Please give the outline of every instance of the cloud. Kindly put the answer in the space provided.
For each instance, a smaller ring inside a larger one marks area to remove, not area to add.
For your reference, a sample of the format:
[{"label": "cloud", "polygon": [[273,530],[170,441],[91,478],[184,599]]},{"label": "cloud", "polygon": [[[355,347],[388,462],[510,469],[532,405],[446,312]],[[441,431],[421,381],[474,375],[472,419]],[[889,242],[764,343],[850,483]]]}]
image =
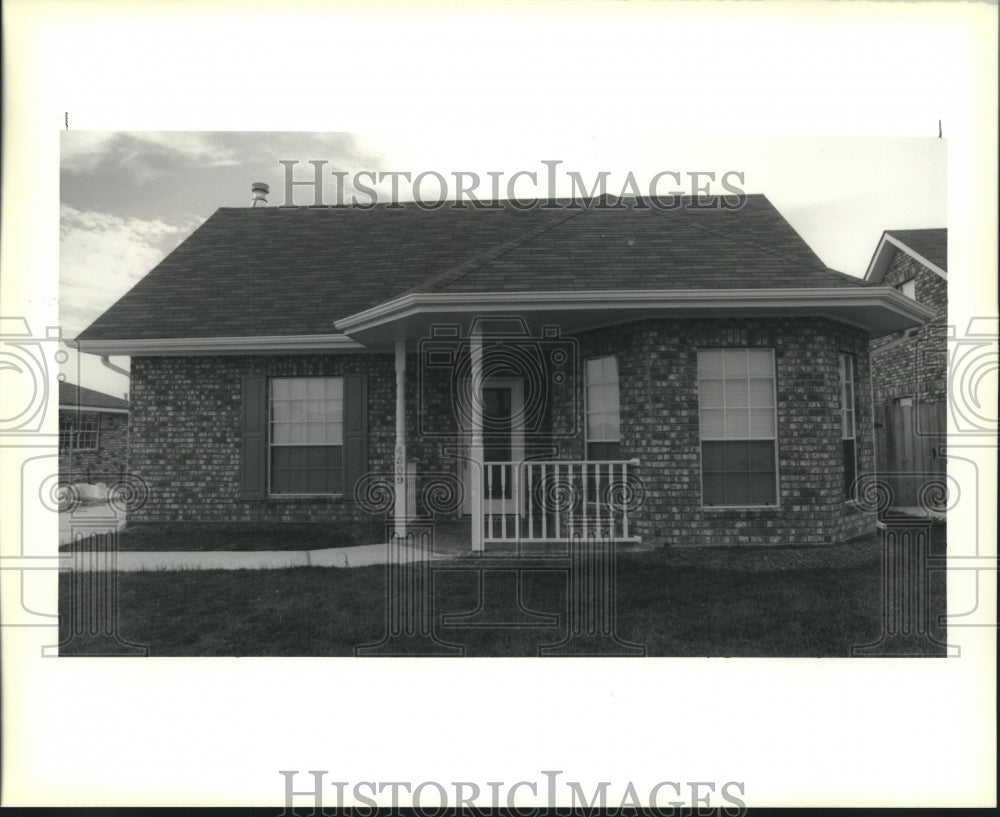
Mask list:
[{"label": "cloud", "polygon": [[61,163],[63,171],[73,173],[116,172],[140,183],[155,180],[185,167],[223,167],[235,165],[240,161],[233,151],[209,132],[106,132],[68,131],[63,133],[61,145]]},{"label": "cloud", "polygon": [[121,217],[95,211],[81,210],[65,204],[61,208],[60,247],[60,322],[67,337],[74,337],[123,295],[195,228],[197,222],[190,220],[174,223],[159,219],[151,220]]}]

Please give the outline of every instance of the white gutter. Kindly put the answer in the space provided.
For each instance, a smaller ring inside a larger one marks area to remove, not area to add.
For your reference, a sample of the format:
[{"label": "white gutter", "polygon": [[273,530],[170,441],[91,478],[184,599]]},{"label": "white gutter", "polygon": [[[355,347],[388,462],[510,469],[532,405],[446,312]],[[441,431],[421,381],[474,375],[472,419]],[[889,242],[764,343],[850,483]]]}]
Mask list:
[{"label": "white gutter", "polygon": [[364,351],[367,347],[341,334],[326,334],[321,335],[234,337],[181,338],[141,339],[90,339],[69,341],[84,353],[99,354],[105,357],[111,355],[148,356],[177,355],[198,355],[211,354],[220,355],[305,352],[317,352]]},{"label": "white gutter", "polygon": [[147,339],[93,339],[69,341],[84,353],[134,356],[323,353],[378,351],[348,336],[424,313],[483,315],[493,313],[600,313],[612,310],[641,313],[655,311],[677,314],[700,312],[762,315],[787,313],[819,314],[865,326],[861,321],[828,313],[833,309],[883,309],[918,324],[932,320],[935,312],[890,287],[832,287],[788,289],[725,289],[454,293],[410,293],[337,321],[334,326],[343,334]]},{"label": "white gutter", "polygon": [[101,413],[128,414],[130,409],[104,407],[84,405],[72,405],[60,404],[58,407],[60,411],[64,410],[69,411],[77,411]]},{"label": "white gutter", "polygon": [[480,314],[499,311],[537,312],[541,311],[634,310],[694,311],[699,310],[764,312],[798,310],[828,310],[832,308],[852,308],[881,307],[920,323],[932,319],[935,313],[890,287],[774,289],[644,290],[475,293],[411,293],[339,320],[334,325],[343,332],[353,334],[425,312],[458,313],[468,312]]}]

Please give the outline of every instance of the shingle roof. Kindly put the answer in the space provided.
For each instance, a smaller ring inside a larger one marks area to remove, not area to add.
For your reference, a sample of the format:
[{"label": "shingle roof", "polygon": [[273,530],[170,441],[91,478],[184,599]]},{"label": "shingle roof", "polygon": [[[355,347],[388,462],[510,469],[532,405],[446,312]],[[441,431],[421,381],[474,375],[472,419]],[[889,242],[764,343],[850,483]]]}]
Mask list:
[{"label": "shingle roof", "polygon": [[66,382],[59,381],[59,405],[64,406],[79,406],[97,408],[121,409],[128,410],[129,406],[128,401],[91,389]]},{"label": "shingle roof", "polygon": [[907,246],[942,270],[947,271],[947,228],[935,228],[933,229],[891,230],[885,232]]},{"label": "shingle roof", "polygon": [[222,208],[80,335],[82,340],[325,334],[335,332],[334,321],[409,292],[484,292],[636,289],[858,287],[867,285],[859,279],[828,269],[764,196],[750,195],[740,209],[694,208],[690,199],[675,209],[583,206],[545,206],[522,210],[509,206],[424,209],[413,204],[367,208],[336,207]]}]

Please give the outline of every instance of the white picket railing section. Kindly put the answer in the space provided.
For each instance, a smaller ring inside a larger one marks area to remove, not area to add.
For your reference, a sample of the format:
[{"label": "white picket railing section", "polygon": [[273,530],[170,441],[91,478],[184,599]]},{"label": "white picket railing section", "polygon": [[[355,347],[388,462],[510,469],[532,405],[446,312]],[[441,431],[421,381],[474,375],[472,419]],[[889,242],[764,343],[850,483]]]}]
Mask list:
[{"label": "white picket railing section", "polygon": [[638,542],[639,538],[630,527],[630,512],[634,510],[637,493],[639,460],[612,461],[555,461],[483,462],[483,529],[485,542],[541,542],[564,541],[574,536],[593,536],[613,538],[620,542]]}]

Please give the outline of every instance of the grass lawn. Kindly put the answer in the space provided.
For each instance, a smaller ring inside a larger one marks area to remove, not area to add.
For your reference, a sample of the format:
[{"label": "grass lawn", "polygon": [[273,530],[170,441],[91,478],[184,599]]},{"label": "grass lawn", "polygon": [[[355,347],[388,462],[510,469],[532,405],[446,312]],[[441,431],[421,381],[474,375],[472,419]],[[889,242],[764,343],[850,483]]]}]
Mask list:
[{"label": "grass lawn", "polygon": [[[799,569],[748,571],[737,568],[669,565],[657,552],[619,555],[617,562],[615,628],[620,639],[644,645],[650,656],[851,656],[851,646],[877,642],[882,632],[882,566],[879,558],[849,567],[808,567]],[[348,569],[299,568],[280,570],[122,573],[118,580],[119,634],[127,641],[147,645],[151,656],[352,656],[356,646],[379,641],[386,631],[386,567],[377,566]],[[554,569],[524,572],[521,598],[528,609],[560,615],[557,627],[442,627],[441,615],[475,610],[479,600],[478,575],[470,562],[438,562],[433,572],[433,622],[438,640],[460,645],[468,656],[537,656],[541,645],[558,642],[567,636],[567,573]],[[72,576],[60,576],[60,601],[63,654],[87,654],[94,646],[79,638],[66,642],[72,628],[66,612],[72,601]],[[944,572],[931,572],[930,631],[939,642],[947,640],[936,618],[946,610]],[[916,654],[943,654],[942,650],[922,641],[913,645]],[[421,647],[401,647],[402,651],[421,652]]]}]

